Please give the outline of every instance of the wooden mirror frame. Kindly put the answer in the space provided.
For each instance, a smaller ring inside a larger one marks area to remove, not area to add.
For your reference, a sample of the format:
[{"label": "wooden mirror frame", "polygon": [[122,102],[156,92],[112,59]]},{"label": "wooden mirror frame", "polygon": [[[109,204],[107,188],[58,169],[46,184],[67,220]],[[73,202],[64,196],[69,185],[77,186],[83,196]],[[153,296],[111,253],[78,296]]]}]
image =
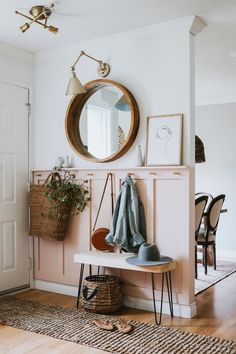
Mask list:
[{"label": "wooden mirror frame", "polygon": [[[125,154],[130,148],[134,142],[138,132],[140,118],[138,106],[136,101],[134,97],[130,91],[122,85],[112,80],[104,79],[98,79],[88,82],[84,86],[87,92],[83,94],[77,95],[71,99],[67,109],[65,121],[65,128],[67,139],[74,151],[78,154],[84,159],[89,161],[101,163],[113,161],[119,158]],[[88,152],[83,143],[80,135],[79,126],[79,121],[81,117],[81,113],[85,104],[90,97],[92,95],[100,89],[109,85],[113,85],[121,90],[127,101],[130,107],[131,119],[130,128],[127,137],[123,146],[117,151],[111,155],[105,158],[101,159],[95,157]]]}]

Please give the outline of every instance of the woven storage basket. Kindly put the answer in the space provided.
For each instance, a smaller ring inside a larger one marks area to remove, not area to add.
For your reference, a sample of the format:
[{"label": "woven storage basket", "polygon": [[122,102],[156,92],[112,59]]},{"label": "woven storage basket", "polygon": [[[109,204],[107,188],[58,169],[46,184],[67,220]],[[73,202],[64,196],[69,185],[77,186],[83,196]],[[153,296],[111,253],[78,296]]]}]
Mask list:
[{"label": "woven storage basket", "polygon": [[83,282],[83,286],[81,294],[80,303],[83,308],[87,311],[95,313],[99,313],[106,314],[112,313],[118,310],[122,305],[123,299],[120,279],[116,276],[104,275],[92,275],[85,278]]},{"label": "woven storage basket", "polygon": [[[70,218],[71,212],[72,203],[62,203],[57,209],[53,209],[51,200],[50,202],[45,195],[46,189],[46,181],[44,185],[31,185],[30,192],[30,229],[29,233],[31,236],[35,236],[50,240],[56,240],[61,241],[65,238]],[[48,178],[54,178],[60,176],[58,173],[50,174]]]}]

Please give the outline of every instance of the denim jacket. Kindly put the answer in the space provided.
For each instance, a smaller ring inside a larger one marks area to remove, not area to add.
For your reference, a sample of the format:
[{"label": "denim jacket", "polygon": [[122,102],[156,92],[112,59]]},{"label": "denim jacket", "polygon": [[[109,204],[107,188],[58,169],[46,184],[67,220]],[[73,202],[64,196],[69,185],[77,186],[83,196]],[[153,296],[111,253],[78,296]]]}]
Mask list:
[{"label": "denim jacket", "polygon": [[126,251],[131,252],[137,252],[141,244],[146,241],[146,229],[145,214],[143,205],[138,196],[137,190],[131,177],[128,175],[122,184],[121,190],[118,196],[113,217],[111,231],[106,237],[106,242],[111,245],[118,245]]}]

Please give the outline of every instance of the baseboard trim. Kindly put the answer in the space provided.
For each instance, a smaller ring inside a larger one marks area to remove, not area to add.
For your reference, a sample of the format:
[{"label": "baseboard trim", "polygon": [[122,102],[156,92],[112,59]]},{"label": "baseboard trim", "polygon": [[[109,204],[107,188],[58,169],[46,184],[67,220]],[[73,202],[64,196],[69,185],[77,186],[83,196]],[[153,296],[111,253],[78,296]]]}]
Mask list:
[{"label": "baseboard trim", "polygon": [[67,285],[65,284],[52,282],[40,280],[35,280],[35,289],[44,290],[46,291],[58,293],[66,295],[73,296],[77,297],[78,292],[78,288],[77,286]]},{"label": "baseboard trim", "polygon": [[9,289],[5,291],[1,291],[0,294],[0,296],[5,295],[13,295],[18,293],[23,292],[29,289],[30,289],[30,285],[28,284],[24,284],[26,285],[23,285],[19,287]]},{"label": "baseboard trim", "polygon": [[[75,296],[76,298],[78,291],[78,287],[59,283],[50,282],[39,280],[35,280],[35,288],[41,290],[58,293],[66,295]],[[153,304],[152,300],[140,298],[129,296],[125,296],[124,301],[125,306],[153,312]],[[197,313],[196,301],[190,305],[174,304],[174,316],[186,318],[193,318]],[[170,314],[169,307],[169,302],[163,302],[163,314]],[[160,307],[160,301],[156,301],[156,308],[159,309]]]},{"label": "baseboard trim", "polygon": [[[124,303],[127,307],[139,309],[153,312],[153,301],[149,299],[146,299],[129,296],[125,296]],[[174,316],[186,318],[190,318],[194,317],[197,313],[197,309],[196,302],[195,302],[190,305],[175,304],[174,302],[173,306]],[[169,303],[167,302],[163,302],[163,308],[162,310],[163,314],[170,314]],[[156,301],[156,308],[159,309],[160,307],[160,301]]]},{"label": "baseboard trim", "polygon": [[224,250],[218,249],[216,250],[217,254],[217,260],[228,261],[234,261],[235,263],[236,259],[236,250]]}]

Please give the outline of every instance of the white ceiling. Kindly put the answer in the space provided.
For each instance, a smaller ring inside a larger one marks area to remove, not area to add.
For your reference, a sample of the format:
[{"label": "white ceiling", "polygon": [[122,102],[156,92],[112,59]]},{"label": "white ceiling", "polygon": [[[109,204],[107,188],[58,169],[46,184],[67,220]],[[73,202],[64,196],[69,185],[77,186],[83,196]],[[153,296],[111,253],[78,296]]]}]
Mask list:
[{"label": "white ceiling", "polygon": [[236,34],[236,0],[55,0],[55,11],[50,18],[49,23],[59,28],[59,34],[55,35],[45,30],[41,27],[35,24],[25,33],[16,35],[17,30],[21,24],[26,22],[24,18],[15,14],[14,10],[18,9],[25,13],[34,5],[49,5],[50,1],[41,0],[37,1],[27,0],[0,0],[1,9],[0,16],[0,41],[23,49],[32,52],[36,52],[64,45],[124,31],[182,17],[193,15],[197,15],[203,18],[207,22],[209,34],[212,31],[219,33],[218,40],[222,42],[222,45],[227,45],[227,50],[236,54],[236,46],[235,42]]}]

